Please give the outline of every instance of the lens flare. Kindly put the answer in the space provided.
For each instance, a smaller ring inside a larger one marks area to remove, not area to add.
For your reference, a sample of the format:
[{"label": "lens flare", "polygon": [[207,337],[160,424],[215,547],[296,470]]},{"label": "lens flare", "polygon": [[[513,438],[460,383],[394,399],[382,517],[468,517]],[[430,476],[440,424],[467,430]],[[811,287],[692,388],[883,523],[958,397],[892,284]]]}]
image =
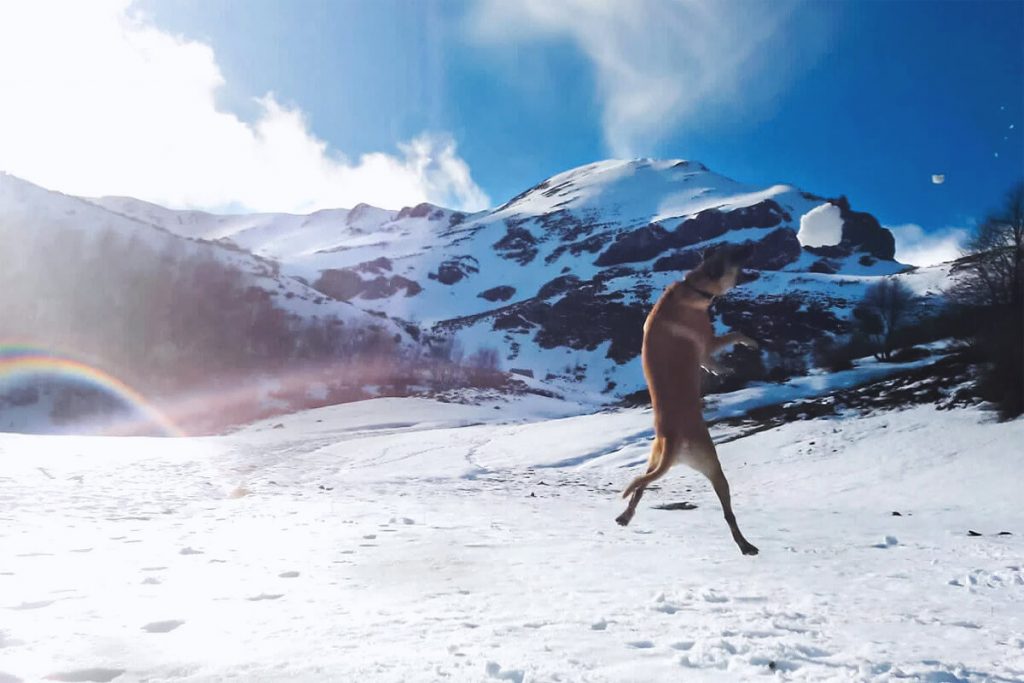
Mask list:
[{"label": "lens flare", "polygon": [[62,353],[31,345],[9,344],[0,344],[0,390],[25,381],[37,381],[47,379],[62,381],[92,388],[116,398],[125,404],[134,415],[128,420],[109,425],[105,431],[122,431],[127,427],[134,429],[155,427],[166,436],[185,436],[184,432],[139,393],[120,380],[100,369]]}]

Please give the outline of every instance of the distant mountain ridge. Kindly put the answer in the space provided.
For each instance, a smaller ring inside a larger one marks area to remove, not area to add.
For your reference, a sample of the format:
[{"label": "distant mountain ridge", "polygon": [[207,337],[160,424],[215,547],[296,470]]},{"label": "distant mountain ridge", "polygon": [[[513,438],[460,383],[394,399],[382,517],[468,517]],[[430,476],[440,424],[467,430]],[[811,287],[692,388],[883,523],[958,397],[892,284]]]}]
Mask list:
[{"label": "distant mountain ridge", "polygon": [[[602,392],[609,398],[637,390],[642,384],[637,359],[641,322],[660,289],[700,262],[702,251],[721,242],[750,242],[755,246],[750,264],[762,277],[720,304],[719,317],[765,340],[768,353],[783,353],[792,341],[805,347],[817,335],[842,331],[854,301],[863,290],[863,278],[890,275],[907,269],[894,260],[894,237],[869,214],[853,210],[845,198],[828,200],[787,185],[756,187],[729,179],[692,160],[605,160],[557,174],[488,211],[468,214],[427,204],[390,211],[362,205],[303,216],[280,214],[229,216],[171,211],[125,198],[97,198],[96,204],[185,234],[227,241],[281,264],[282,272],[303,280],[326,295],[415,324],[427,335],[452,335],[468,350],[496,346],[506,366],[529,370],[534,376]],[[834,206],[842,222],[841,239],[830,245],[802,247],[797,237],[803,217],[822,206]]]},{"label": "distant mountain ridge", "polygon": [[[872,281],[898,272],[919,293],[933,298],[947,275],[943,269],[912,270],[894,260],[894,237],[870,214],[854,210],[845,197],[826,199],[788,185],[758,187],[734,181],[695,161],[637,159],[601,161],[557,174],[490,210],[469,214],[425,203],[395,211],[360,204],[350,209],[327,209],[307,215],[272,213],[229,215],[170,209],[129,197],[74,198],[41,189],[9,176],[0,176],[0,227],[27,229],[115,230],[122,235],[174,241],[229,262],[260,280],[259,286],[290,315],[313,320],[336,316],[351,325],[372,327],[408,347],[452,338],[468,354],[481,349],[496,349],[502,367],[528,373],[552,386],[603,400],[616,400],[643,387],[638,358],[642,320],[662,288],[699,263],[703,251],[719,243],[751,243],[751,280],[714,306],[715,326],[738,328],[762,342],[766,367],[781,366],[792,355],[805,355],[816,338],[849,330],[852,309]],[[809,213],[824,206],[841,222],[836,243],[805,248],[796,236]]]}]

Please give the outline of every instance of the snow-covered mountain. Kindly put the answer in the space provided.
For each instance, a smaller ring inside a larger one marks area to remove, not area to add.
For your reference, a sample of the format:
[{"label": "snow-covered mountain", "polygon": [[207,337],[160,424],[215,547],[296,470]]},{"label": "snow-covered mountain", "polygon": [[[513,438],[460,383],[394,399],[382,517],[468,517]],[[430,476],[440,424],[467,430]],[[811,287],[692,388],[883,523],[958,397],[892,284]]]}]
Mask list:
[{"label": "snow-covered mountain", "polygon": [[[628,394],[643,386],[638,357],[642,320],[662,288],[699,262],[703,250],[723,242],[751,242],[756,246],[750,265],[758,278],[716,305],[718,323],[736,327],[761,341],[768,354],[803,353],[821,334],[843,332],[866,286],[880,277],[909,270],[894,260],[894,237],[869,214],[852,210],[846,198],[825,199],[787,185],[757,187],[737,182],[689,160],[605,160],[558,174],[489,211],[470,215],[426,204],[391,212],[364,205],[301,216],[282,214],[223,216],[191,211],[173,211],[132,199],[107,197],[90,201],[104,208],[188,236],[225,241],[280,264],[282,272],[299,279],[331,297],[419,325],[429,334],[455,336],[466,351],[497,347],[504,365],[564,386],[571,385],[612,398]],[[922,295],[936,294],[945,270],[910,274],[907,281]],[[816,247],[803,247],[798,236],[802,230],[817,237]]]},{"label": "snow-covered mountain", "polygon": [[[865,289],[881,277],[896,274],[919,294],[922,305],[936,302],[948,276],[947,268],[911,269],[893,260],[894,238],[871,215],[853,210],[846,198],[825,199],[787,185],[758,187],[736,182],[691,160],[601,161],[553,176],[492,210],[469,214],[426,204],[394,211],[364,205],[303,215],[281,214],[224,215],[170,209],[126,197],[80,198],[49,191],[9,175],[0,175],[0,233],[4,259],[5,317],[15,323],[29,321],[26,334],[10,323],[6,333],[102,360],[100,365],[152,397],[211,385],[267,399],[255,413],[403,391],[404,377],[383,391],[371,387],[392,381],[387,358],[415,358],[442,339],[454,340],[467,357],[481,350],[497,356],[502,370],[533,378],[532,384],[596,404],[627,398],[644,387],[639,357],[642,321],[662,289],[698,263],[704,250],[724,242],[753,244],[748,281],[712,309],[717,327],[739,329],[761,342],[763,353],[726,355],[724,365],[742,368],[756,361],[764,378],[797,375],[815,340],[847,331]],[[368,364],[360,361],[339,370],[356,348],[386,359],[363,374]],[[290,399],[269,399],[285,374]],[[273,383],[251,392],[238,388],[263,376]]]},{"label": "snow-covered mountain", "polygon": [[[50,242],[55,246],[70,238],[87,243],[110,237],[145,245],[154,252],[182,251],[184,255],[211,258],[244,273],[248,285],[266,291],[276,305],[299,317],[333,317],[354,325],[387,326],[390,332],[399,333],[399,328],[349,303],[326,297],[300,281],[282,274],[277,262],[242,249],[234,248],[227,242],[203,239],[204,235],[192,234],[186,229],[168,229],[162,222],[105,207],[105,202],[95,202],[45,189],[0,171],[0,235],[10,249],[30,241]],[[198,212],[182,212],[146,205],[166,216],[206,215]],[[131,200],[133,206],[142,207],[143,203]],[[10,269],[14,261],[3,264]],[[33,264],[20,264],[27,269]]]},{"label": "snow-covered mountain", "polygon": [[[121,214],[79,198],[48,191],[9,175],[0,177],[0,429],[19,431],[61,431],[123,407],[132,408],[140,394],[164,407],[169,399],[180,404],[175,421],[194,429],[215,429],[264,414],[363,396],[359,388],[374,381],[372,358],[416,343],[397,322],[325,295],[282,271],[279,263],[224,242],[183,236],[141,219]],[[206,392],[236,397],[214,411],[193,398]],[[38,368],[31,376],[18,373],[28,364]],[[124,382],[136,395],[125,395]]]}]

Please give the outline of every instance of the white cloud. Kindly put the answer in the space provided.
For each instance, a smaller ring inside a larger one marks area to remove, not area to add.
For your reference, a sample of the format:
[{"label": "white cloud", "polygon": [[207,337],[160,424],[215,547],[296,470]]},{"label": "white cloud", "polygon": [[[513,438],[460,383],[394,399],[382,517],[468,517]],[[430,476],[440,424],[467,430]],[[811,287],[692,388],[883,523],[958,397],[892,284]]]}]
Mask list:
[{"label": "white cloud", "polygon": [[752,90],[766,95],[784,78],[782,59],[769,68],[767,55],[780,55],[793,48],[796,37],[783,38],[781,28],[788,15],[790,3],[725,0],[540,0],[481,0],[471,16],[471,32],[482,41],[498,43],[537,39],[571,39],[593,63],[602,107],[605,142],[616,156],[630,157],[646,153],[674,127],[694,116],[701,109],[720,110],[721,105],[750,99]]},{"label": "white cloud", "polygon": [[801,217],[797,237],[801,245],[812,247],[831,246],[839,243],[842,239],[843,220],[840,208],[830,203],[826,203],[816,207]]},{"label": "white cloud", "polygon": [[929,232],[914,223],[897,226],[886,226],[894,235],[896,247],[895,256],[897,261],[918,266],[928,266],[952,260],[961,256],[961,248],[969,236],[968,230],[960,228],[948,228]]},{"label": "white cloud", "polygon": [[217,108],[216,96],[224,81],[211,46],[165,33],[130,8],[130,0],[17,0],[0,4],[0,168],[50,188],[81,195],[126,194],[170,206],[304,212],[365,202],[390,208],[427,201],[472,211],[486,207],[490,200],[475,183],[451,136],[424,134],[399,146],[396,155],[379,152],[349,159],[313,134],[302,111],[280,104],[271,92],[258,99],[259,114],[251,124]]}]

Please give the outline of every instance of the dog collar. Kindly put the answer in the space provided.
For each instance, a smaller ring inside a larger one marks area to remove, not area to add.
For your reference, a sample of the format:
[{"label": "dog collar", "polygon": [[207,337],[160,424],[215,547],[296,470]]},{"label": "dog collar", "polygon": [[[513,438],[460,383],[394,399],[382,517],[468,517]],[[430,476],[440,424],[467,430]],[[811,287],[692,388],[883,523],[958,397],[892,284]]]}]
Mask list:
[{"label": "dog collar", "polygon": [[695,286],[691,284],[685,280],[680,283],[687,288],[703,297],[709,301],[713,300],[715,295],[710,293]]}]

